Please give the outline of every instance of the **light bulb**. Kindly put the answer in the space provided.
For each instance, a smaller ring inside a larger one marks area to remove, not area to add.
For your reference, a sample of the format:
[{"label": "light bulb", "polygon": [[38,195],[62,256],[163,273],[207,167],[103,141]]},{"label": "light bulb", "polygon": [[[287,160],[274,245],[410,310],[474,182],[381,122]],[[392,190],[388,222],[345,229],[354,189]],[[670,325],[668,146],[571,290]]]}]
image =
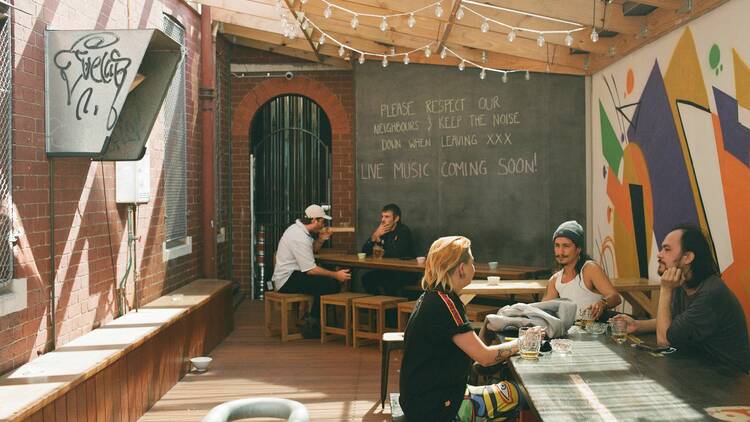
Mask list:
[{"label": "light bulb", "polygon": [[324,34],[321,34],[318,41],[319,41],[319,45],[323,45],[325,43],[326,37]]},{"label": "light bulb", "polygon": [[566,46],[571,47],[573,43],[573,37],[571,33],[568,33],[565,38],[565,44]]},{"label": "light bulb", "polygon": [[359,64],[364,64],[365,62],[365,57],[364,53],[360,53],[359,59],[358,60]]},{"label": "light bulb", "polygon": [[295,40],[297,36],[297,31],[296,29],[292,27],[290,30],[289,34],[289,38],[292,40]]},{"label": "light bulb", "polygon": [[304,31],[308,30],[309,24],[308,20],[304,20],[301,26]]},{"label": "light bulb", "polygon": [[428,47],[425,47],[424,54],[426,58],[429,58],[431,56],[432,52],[430,46],[426,46]]},{"label": "light bulb", "polygon": [[345,53],[345,49],[343,45],[341,45],[338,50],[338,52],[339,56],[343,56]]},{"label": "light bulb", "polygon": [[547,62],[546,67],[545,69],[547,73],[550,73],[551,68],[549,62],[548,64]]},{"label": "light bulb", "polygon": [[526,81],[530,80],[530,72],[527,70],[524,77]]},{"label": "light bulb", "polygon": [[383,56],[382,64],[382,68],[383,66],[384,68],[388,66],[388,63],[387,56]]},{"label": "light bulb", "polygon": [[407,21],[407,24],[409,28],[414,28],[414,27],[416,24],[416,19],[413,13],[411,13]]},{"label": "light bulb", "polygon": [[359,23],[358,20],[357,15],[354,15],[351,20],[350,22],[352,29],[356,29]]},{"label": "light bulb", "polygon": [[300,0],[301,4],[306,4],[308,0]]},{"label": "light bulb", "polygon": [[382,19],[380,24],[379,27],[382,32],[384,32],[388,29],[388,25],[386,17],[384,16]]},{"label": "light bulb", "polygon": [[456,13],[456,18],[457,20],[461,20],[464,16],[464,11],[463,6],[460,6],[457,12]]},{"label": "light bulb", "polygon": [[504,72],[502,78],[501,78],[503,83],[507,83],[508,79],[507,72]]},{"label": "light bulb", "polygon": [[480,79],[483,80],[486,78],[486,71],[483,67],[482,69],[479,76],[480,76]]},{"label": "light bulb", "polygon": [[593,28],[590,37],[592,42],[596,43],[599,39],[599,33],[595,30],[597,29]]},{"label": "light bulb", "polygon": [[443,9],[440,3],[439,2],[436,6],[435,10],[435,14],[437,18],[439,18],[441,17],[443,13]]},{"label": "light bulb", "polygon": [[441,50],[440,54],[440,58],[442,59],[445,59],[447,55],[447,49],[445,47]]},{"label": "light bulb", "polygon": [[332,8],[329,4],[324,11],[323,14],[324,18],[328,19],[329,18],[332,16]]},{"label": "light bulb", "polygon": [[489,30],[489,22],[486,18],[481,25],[481,27],[480,28],[482,33],[487,33]]},{"label": "light bulb", "polygon": [[516,29],[513,29],[508,33],[507,38],[508,42],[512,42],[515,40],[517,33]]},{"label": "light bulb", "polygon": [[404,55],[403,63],[404,65],[408,65],[410,62],[409,55],[407,54]]},{"label": "light bulb", "polygon": [[483,50],[481,56],[481,60],[483,64],[486,64],[487,62],[487,54],[486,50]]},{"label": "light bulb", "polygon": [[463,60],[459,63],[458,68],[461,72],[462,71],[465,69],[465,61]]},{"label": "light bulb", "polygon": [[537,39],[537,44],[539,47],[543,47],[545,43],[544,35],[541,33],[540,33]]}]

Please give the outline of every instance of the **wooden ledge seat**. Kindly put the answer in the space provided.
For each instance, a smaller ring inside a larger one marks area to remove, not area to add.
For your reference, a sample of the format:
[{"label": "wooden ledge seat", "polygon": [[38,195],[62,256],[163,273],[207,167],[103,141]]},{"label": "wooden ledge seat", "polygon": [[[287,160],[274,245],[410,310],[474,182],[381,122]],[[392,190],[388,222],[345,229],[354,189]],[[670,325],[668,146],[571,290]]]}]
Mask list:
[{"label": "wooden ledge seat", "polygon": [[[377,340],[382,348],[382,335],[390,328],[392,329],[388,331],[397,331],[397,327],[386,327],[386,318],[385,314],[387,310],[396,309],[398,304],[407,300],[406,298],[390,296],[371,296],[353,299],[353,347],[358,347],[361,343],[360,339]],[[365,311],[370,313],[370,319],[367,324],[363,324],[360,318],[360,311]]]},{"label": "wooden ledge seat", "polygon": [[[370,295],[365,293],[347,292],[332,294],[322,295],[320,305],[321,343],[325,343],[329,340],[331,335],[344,335],[346,345],[350,345],[352,333],[351,323],[352,319],[351,312],[353,299],[365,297]],[[334,326],[328,319],[328,307],[332,307],[334,312],[341,310],[343,314],[343,321]]]},{"label": "wooden ledge seat", "polygon": [[[301,318],[306,310],[310,308],[314,300],[312,296],[303,294],[291,293],[266,292],[264,296],[265,306],[265,334],[268,338],[280,332],[281,341],[284,342],[297,339],[303,339],[302,335],[297,329],[295,322]],[[275,316],[280,316],[277,323]],[[290,315],[292,323],[290,325]]]},{"label": "wooden ledge seat", "polygon": [[203,279],[193,282],[153,301],[136,311],[132,311],[37,358],[0,378],[0,421],[13,420],[30,420],[35,421],[136,420],[152,406],[180,379],[190,370],[189,358],[205,355],[231,332],[233,322],[232,311],[231,281]]},{"label": "wooden ledge seat", "polygon": [[[465,306],[466,311],[466,315],[471,322],[483,322],[487,315],[496,313],[499,308],[487,305],[469,304]],[[409,317],[414,311],[417,301],[410,301],[408,302],[403,302],[398,304],[398,331],[404,331]]]}]

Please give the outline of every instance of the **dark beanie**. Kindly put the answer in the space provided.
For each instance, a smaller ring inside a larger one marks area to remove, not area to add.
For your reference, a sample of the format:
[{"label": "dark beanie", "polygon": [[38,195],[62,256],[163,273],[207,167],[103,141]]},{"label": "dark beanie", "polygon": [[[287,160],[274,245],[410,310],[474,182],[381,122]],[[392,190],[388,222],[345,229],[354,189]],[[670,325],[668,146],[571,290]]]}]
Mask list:
[{"label": "dark beanie", "polygon": [[553,243],[556,238],[561,237],[565,237],[569,239],[577,246],[583,248],[584,238],[584,232],[582,227],[576,220],[570,220],[562,223],[555,231],[553,237]]}]

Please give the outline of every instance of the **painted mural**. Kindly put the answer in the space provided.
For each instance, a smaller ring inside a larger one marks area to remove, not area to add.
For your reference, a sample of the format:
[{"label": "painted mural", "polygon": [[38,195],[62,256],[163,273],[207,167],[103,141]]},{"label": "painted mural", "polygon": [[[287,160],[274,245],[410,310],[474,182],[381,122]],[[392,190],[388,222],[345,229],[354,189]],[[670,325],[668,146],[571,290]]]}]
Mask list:
[{"label": "painted mural", "polygon": [[709,233],[723,278],[741,302],[750,323],[750,58],[750,29],[746,19],[750,14],[750,1],[734,0],[597,73],[592,77],[593,225],[594,256],[605,266],[609,275],[618,277],[639,276],[656,278],[658,247],[672,226],[681,223],[695,223]]}]

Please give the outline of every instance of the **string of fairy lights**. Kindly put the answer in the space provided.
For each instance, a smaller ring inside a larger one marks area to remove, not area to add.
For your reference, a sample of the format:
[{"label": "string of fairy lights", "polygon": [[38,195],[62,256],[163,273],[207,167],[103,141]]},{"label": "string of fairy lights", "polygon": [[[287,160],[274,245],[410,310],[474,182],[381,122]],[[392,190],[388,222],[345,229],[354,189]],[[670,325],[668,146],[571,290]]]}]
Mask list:
[{"label": "string of fairy lights", "polygon": [[[461,21],[467,13],[477,16],[482,23],[479,28],[482,33],[488,33],[493,24],[508,30],[506,37],[508,42],[513,42],[520,33],[535,34],[538,47],[545,47],[545,34],[565,34],[564,42],[566,46],[572,47],[574,40],[572,35],[586,29],[579,23],[482,3],[471,0],[462,0],[455,14],[455,19]],[[338,46],[338,53],[342,58],[348,53],[351,58],[355,57],[361,65],[368,58],[379,59],[383,67],[387,67],[390,59],[400,58],[404,65],[408,65],[411,60],[410,56],[421,52],[428,59],[439,46],[438,41],[433,41],[423,46],[406,51],[397,52],[393,46],[389,51],[380,53],[353,47],[333,36],[314,22],[301,10],[297,15],[297,20],[289,18],[283,0],[277,0],[276,6],[281,18],[282,30],[285,37],[295,39],[298,35],[298,27],[305,32],[312,28],[319,46],[328,42]],[[396,18],[407,16],[406,24],[412,30],[417,24],[416,15],[432,9],[435,17],[440,18],[445,13],[442,4],[443,0],[439,0],[410,11],[387,14],[379,14],[359,12],[339,5],[327,0],[314,0],[324,4],[323,18],[329,19],[336,13],[344,13],[348,18],[351,28],[355,30],[360,26],[359,18],[364,17],[379,20],[379,29],[385,33]],[[463,71],[467,65],[480,69],[479,77],[484,80],[488,72],[501,73],[503,82],[507,82],[509,73],[524,72],[526,81],[530,78],[529,70],[509,69],[500,69],[485,65],[486,52],[482,52],[482,63],[468,59],[449,47],[443,45],[439,53],[440,59],[445,59],[449,54],[459,61],[458,69]],[[567,26],[561,29],[537,29],[508,23],[484,14],[480,8],[489,8],[494,10],[538,18]],[[591,42],[597,42],[599,37],[596,27],[592,25]],[[303,5],[312,0],[297,0]],[[549,72],[550,63],[548,59],[546,68]],[[294,0],[288,1],[293,6]]]}]

